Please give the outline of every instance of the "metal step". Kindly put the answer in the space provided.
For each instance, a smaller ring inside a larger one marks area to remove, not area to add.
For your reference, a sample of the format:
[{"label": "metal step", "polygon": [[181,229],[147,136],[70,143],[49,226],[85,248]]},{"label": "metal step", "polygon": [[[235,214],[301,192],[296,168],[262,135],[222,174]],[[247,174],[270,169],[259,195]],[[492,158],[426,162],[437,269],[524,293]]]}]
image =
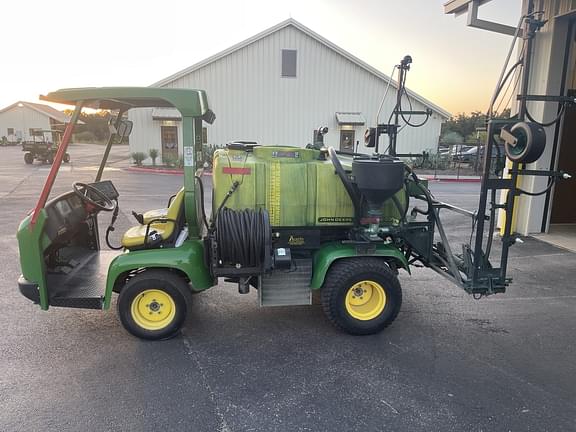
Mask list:
[{"label": "metal step", "polygon": [[284,271],[280,270],[275,271],[268,275],[264,275],[261,280],[261,285],[259,291],[260,306],[277,306],[300,305],[310,305],[312,300],[311,295],[310,283],[312,274],[312,259],[295,259],[291,270]]},{"label": "metal step", "polygon": [[80,248],[75,249],[69,248],[66,252],[70,255],[76,257],[72,260],[63,253],[62,258],[67,262],[74,264],[69,267],[63,267],[58,271],[48,272],[46,277],[49,301],[49,306],[60,307],[95,309],[103,309],[103,295],[105,291],[107,274],[110,262],[119,254],[114,251],[91,251]]}]

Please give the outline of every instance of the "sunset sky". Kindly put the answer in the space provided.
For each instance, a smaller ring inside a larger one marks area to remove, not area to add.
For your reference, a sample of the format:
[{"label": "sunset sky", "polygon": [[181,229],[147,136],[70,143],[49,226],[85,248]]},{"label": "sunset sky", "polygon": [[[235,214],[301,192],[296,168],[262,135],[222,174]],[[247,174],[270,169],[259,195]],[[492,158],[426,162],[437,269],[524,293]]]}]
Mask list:
[{"label": "sunset sky", "polygon": [[[512,38],[466,27],[466,18],[443,15],[443,0],[314,0],[172,1],[168,2],[101,0],[97,2],[21,0],[0,2],[2,45],[0,108],[20,100],[36,102],[39,94],[66,87],[101,86],[147,86],[276,24],[291,17],[388,75],[393,67],[406,53],[414,59],[407,86],[452,113],[485,110]],[[494,0],[480,9],[480,17],[516,26],[521,0]]]}]

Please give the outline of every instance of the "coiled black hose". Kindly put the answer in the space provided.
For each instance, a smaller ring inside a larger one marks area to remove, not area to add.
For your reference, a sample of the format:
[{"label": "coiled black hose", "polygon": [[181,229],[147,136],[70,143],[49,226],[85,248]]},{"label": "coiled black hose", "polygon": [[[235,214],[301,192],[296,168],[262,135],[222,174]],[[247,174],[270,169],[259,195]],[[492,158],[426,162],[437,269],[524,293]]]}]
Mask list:
[{"label": "coiled black hose", "polygon": [[237,211],[225,207],[220,209],[216,222],[216,237],[219,259],[222,264],[245,267],[263,267],[267,245],[270,241],[271,231],[267,210],[263,209],[252,210],[248,209]]}]

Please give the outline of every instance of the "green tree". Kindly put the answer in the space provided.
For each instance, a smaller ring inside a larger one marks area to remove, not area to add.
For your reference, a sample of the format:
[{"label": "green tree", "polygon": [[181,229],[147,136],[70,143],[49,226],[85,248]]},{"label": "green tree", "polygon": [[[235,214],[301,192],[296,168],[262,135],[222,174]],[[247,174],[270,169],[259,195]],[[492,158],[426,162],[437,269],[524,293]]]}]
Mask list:
[{"label": "green tree", "polygon": [[464,141],[462,135],[460,135],[460,133],[453,131],[446,131],[441,137],[441,142],[444,144],[452,145],[456,144],[460,144]]},{"label": "green tree", "polygon": [[[107,140],[110,132],[108,125],[110,120],[114,118],[111,112],[107,110],[99,110],[94,112],[88,113],[83,111],[78,119],[84,123],[82,124],[78,124],[75,128],[75,132],[91,132],[97,141],[103,141]],[[73,111],[68,109],[63,112],[71,117]]]},{"label": "green tree", "polygon": [[[441,136],[444,137],[453,132],[458,134],[462,137],[466,137],[466,141],[472,140],[475,141],[477,136],[477,132],[485,128],[486,127],[487,119],[485,114],[479,111],[474,111],[468,114],[464,113],[459,113],[455,116],[451,118],[442,125],[442,129]],[[500,113],[496,113],[494,117],[501,118],[510,118],[510,109],[506,108]]]}]

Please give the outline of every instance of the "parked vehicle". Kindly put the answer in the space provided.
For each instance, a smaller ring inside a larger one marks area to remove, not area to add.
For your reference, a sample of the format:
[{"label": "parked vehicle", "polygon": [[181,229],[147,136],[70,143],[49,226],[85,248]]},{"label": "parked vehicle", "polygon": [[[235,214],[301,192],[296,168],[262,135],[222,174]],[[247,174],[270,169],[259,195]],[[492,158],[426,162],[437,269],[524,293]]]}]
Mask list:
[{"label": "parked vehicle", "polygon": [[[24,155],[24,160],[26,164],[32,164],[36,160],[45,163],[52,164],[60,142],[62,131],[56,130],[42,130],[38,129],[32,131],[32,141],[22,141],[22,151],[26,152]],[[70,156],[68,153],[64,153],[63,158],[63,162],[68,163],[70,160]]]},{"label": "parked vehicle", "polygon": [[[476,296],[503,292],[511,280],[503,273],[495,273],[489,260],[475,258],[467,244],[463,256],[453,255],[439,217],[439,209],[452,210],[476,219],[478,214],[435,200],[424,182],[398,158],[385,155],[341,155],[332,148],[310,149],[295,147],[258,146],[253,143],[235,142],[214,152],[212,217],[209,221],[203,207],[201,133],[202,121],[212,123],[215,119],[203,90],[120,87],[57,90],[41,99],[77,107],[54,157],[54,162],[34,210],[21,223],[17,234],[22,272],[18,283],[21,293],[45,310],[51,306],[107,310],[115,293],[119,293],[117,304],[121,324],[132,334],[145,339],[162,339],[174,336],[182,326],[194,295],[217,285],[219,278],[237,283],[240,294],[257,288],[261,306],[312,304],[312,293],[319,293],[325,314],[335,326],[351,334],[373,334],[392,324],[400,309],[403,295],[397,275],[400,268],[410,273],[410,265],[422,263]],[[131,123],[121,119],[128,107],[173,107],[182,113],[184,161],[184,187],[168,200],[168,207],[135,214],[135,225],[124,233],[119,248],[111,244],[108,237],[117,215],[120,194],[113,182],[102,177],[112,143],[130,134]],[[47,200],[82,107],[119,110],[94,183],[73,182],[71,191]],[[101,212],[112,212],[112,220],[106,232],[106,242],[111,250],[101,250],[98,231],[98,218]],[[409,202],[415,199],[427,206],[423,210]],[[437,228],[440,241],[434,239]]]},{"label": "parked vehicle", "polygon": [[[483,162],[484,150],[484,146],[476,146],[470,148],[457,156],[457,161],[462,163],[475,164],[481,165]],[[492,157],[493,161],[497,160],[504,164],[506,156],[505,150],[503,144],[495,144],[493,150]]]}]

